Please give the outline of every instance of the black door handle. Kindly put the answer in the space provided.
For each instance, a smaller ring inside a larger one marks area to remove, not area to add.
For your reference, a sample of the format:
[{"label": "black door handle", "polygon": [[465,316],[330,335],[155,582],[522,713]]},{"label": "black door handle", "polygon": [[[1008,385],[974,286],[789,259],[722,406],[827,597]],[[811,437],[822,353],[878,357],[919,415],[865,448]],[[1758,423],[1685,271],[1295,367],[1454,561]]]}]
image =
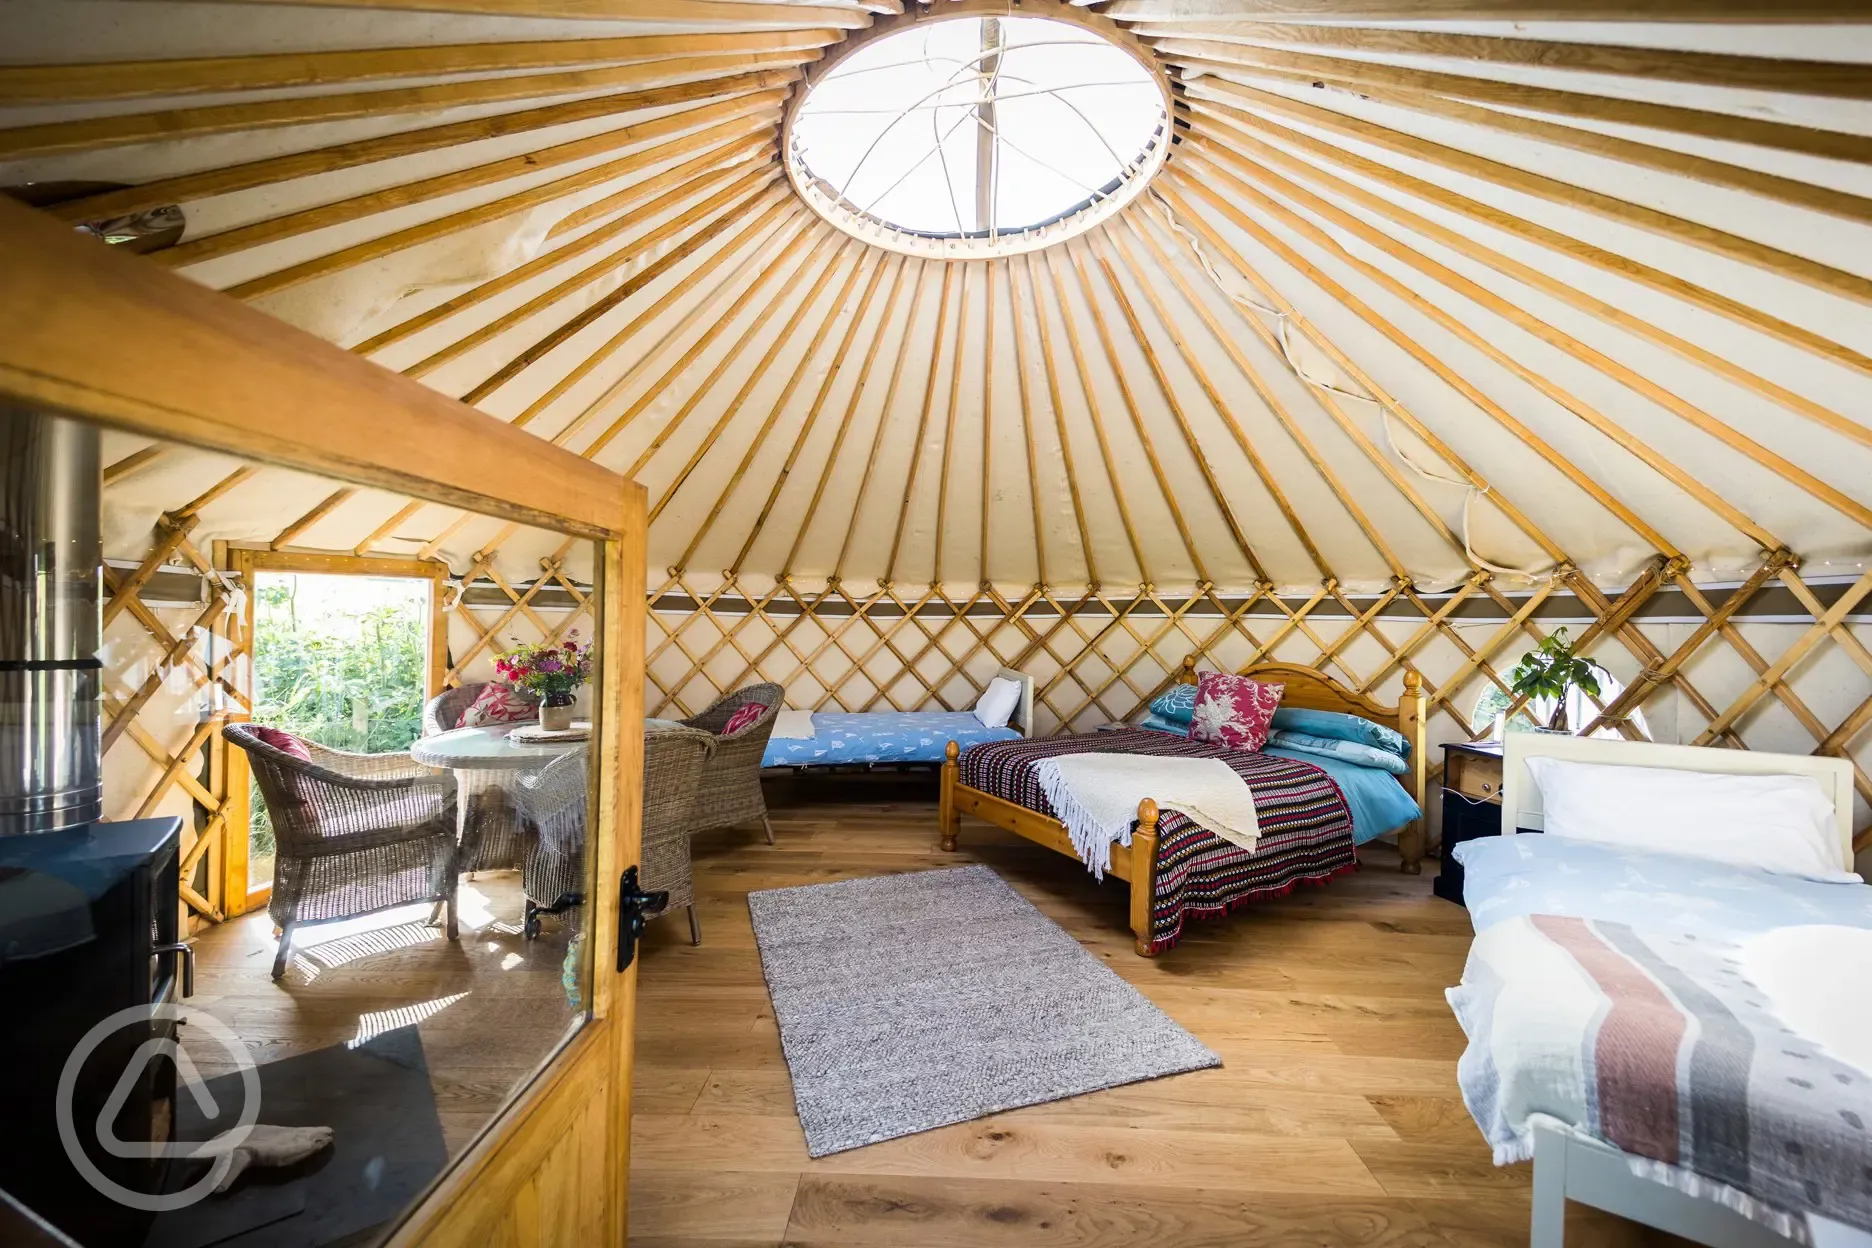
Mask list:
[{"label": "black door handle", "polygon": [[620,882],[619,915],[619,932],[617,956],[617,970],[621,972],[628,968],[634,959],[636,944],[646,928],[648,919],[668,906],[669,896],[667,890],[645,891],[640,887],[637,865],[625,869]]}]

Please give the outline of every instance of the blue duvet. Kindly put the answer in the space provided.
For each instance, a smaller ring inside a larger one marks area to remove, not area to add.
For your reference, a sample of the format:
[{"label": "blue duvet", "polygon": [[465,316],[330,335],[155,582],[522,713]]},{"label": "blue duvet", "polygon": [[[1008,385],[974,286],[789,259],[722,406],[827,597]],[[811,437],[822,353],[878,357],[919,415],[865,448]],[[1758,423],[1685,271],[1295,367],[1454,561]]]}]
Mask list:
[{"label": "blue duvet", "polygon": [[1419,807],[1395,776],[1386,771],[1312,753],[1267,746],[1261,752],[1312,765],[1326,771],[1338,785],[1345,797],[1353,818],[1355,844],[1363,844],[1399,828],[1419,816]]},{"label": "blue duvet", "polygon": [[803,739],[770,738],[762,759],[763,767],[808,766],[866,763],[942,763],[947,741],[956,740],[962,749],[986,742],[1016,739],[1021,735],[1014,727],[985,728],[971,711],[919,712],[817,712],[813,714],[814,737]]}]

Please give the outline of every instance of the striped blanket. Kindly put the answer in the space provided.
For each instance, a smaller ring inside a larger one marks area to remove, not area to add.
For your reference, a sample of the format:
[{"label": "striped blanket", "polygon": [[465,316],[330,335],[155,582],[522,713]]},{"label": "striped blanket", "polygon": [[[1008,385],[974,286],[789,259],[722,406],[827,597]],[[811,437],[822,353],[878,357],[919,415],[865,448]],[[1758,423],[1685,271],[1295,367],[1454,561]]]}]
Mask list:
[{"label": "striped blanket", "polygon": [[1475,938],[1461,985],[1447,995],[1470,1041],[1457,1069],[1464,1099],[1502,1165],[1532,1156],[1532,1118],[1554,1122],[1634,1155],[1638,1172],[1726,1204],[1773,1226],[1787,1213],[1813,1213],[1872,1230],[1872,1076],[1837,1060],[1778,1016],[1768,996],[1744,976],[1741,946],[1704,934],[1637,928],[1626,924],[1538,914],[1497,923]]},{"label": "striped blanket", "polygon": [[1321,884],[1357,868],[1349,807],[1335,782],[1321,769],[1289,759],[1231,750],[1159,732],[1134,730],[989,743],[972,747],[960,754],[958,777],[963,784],[1056,818],[1031,764],[1041,759],[1076,753],[1105,753],[1222,759],[1250,786],[1261,834],[1254,853],[1225,842],[1174,811],[1164,811],[1159,823],[1150,951],[1159,952],[1179,943],[1186,920],[1217,917],[1264,899],[1286,895],[1302,883]]}]

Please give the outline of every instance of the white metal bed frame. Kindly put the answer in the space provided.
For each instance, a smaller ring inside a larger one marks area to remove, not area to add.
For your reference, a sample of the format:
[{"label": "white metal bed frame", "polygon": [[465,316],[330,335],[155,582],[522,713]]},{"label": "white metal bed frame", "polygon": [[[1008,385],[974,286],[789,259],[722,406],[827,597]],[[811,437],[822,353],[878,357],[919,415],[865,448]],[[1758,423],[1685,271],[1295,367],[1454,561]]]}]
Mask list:
[{"label": "white metal bed frame", "polygon": [[[1554,1127],[1536,1126],[1530,1248],[1564,1248],[1565,1203],[1570,1199],[1714,1248],[1784,1248],[1793,1241],[1717,1202],[1691,1195],[1632,1172],[1628,1153]],[[1505,739],[1502,793],[1504,834],[1545,829],[1541,792],[1526,764],[1530,758],[1549,757],[1584,763],[1688,770],[1718,774],[1810,775],[1835,802],[1842,867],[1852,870],[1852,767],[1843,759],[1535,733],[1511,733]],[[1872,1248],[1872,1235],[1817,1217],[1809,1217],[1809,1235],[1816,1248]]]}]

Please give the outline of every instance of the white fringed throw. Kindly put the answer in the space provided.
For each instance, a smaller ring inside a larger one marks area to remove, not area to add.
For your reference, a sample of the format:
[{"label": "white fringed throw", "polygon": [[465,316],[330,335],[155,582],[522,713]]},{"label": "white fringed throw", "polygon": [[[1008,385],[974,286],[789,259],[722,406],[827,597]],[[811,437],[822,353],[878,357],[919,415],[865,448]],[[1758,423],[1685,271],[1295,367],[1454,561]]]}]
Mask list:
[{"label": "white fringed throw", "polygon": [[1139,803],[1146,798],[1154,800],[1161,811],[1175,810],[1222,839],[1252,852],[1258,844],[1259,830],[1253,795],[1245,781],[1221,760],[1115,754],[1070,754],[1035,761],[1034,774],[1056,815],[1067,828],[1080,857],[1100,880],[1109,867],[1112,842],[1129,846]]}]

